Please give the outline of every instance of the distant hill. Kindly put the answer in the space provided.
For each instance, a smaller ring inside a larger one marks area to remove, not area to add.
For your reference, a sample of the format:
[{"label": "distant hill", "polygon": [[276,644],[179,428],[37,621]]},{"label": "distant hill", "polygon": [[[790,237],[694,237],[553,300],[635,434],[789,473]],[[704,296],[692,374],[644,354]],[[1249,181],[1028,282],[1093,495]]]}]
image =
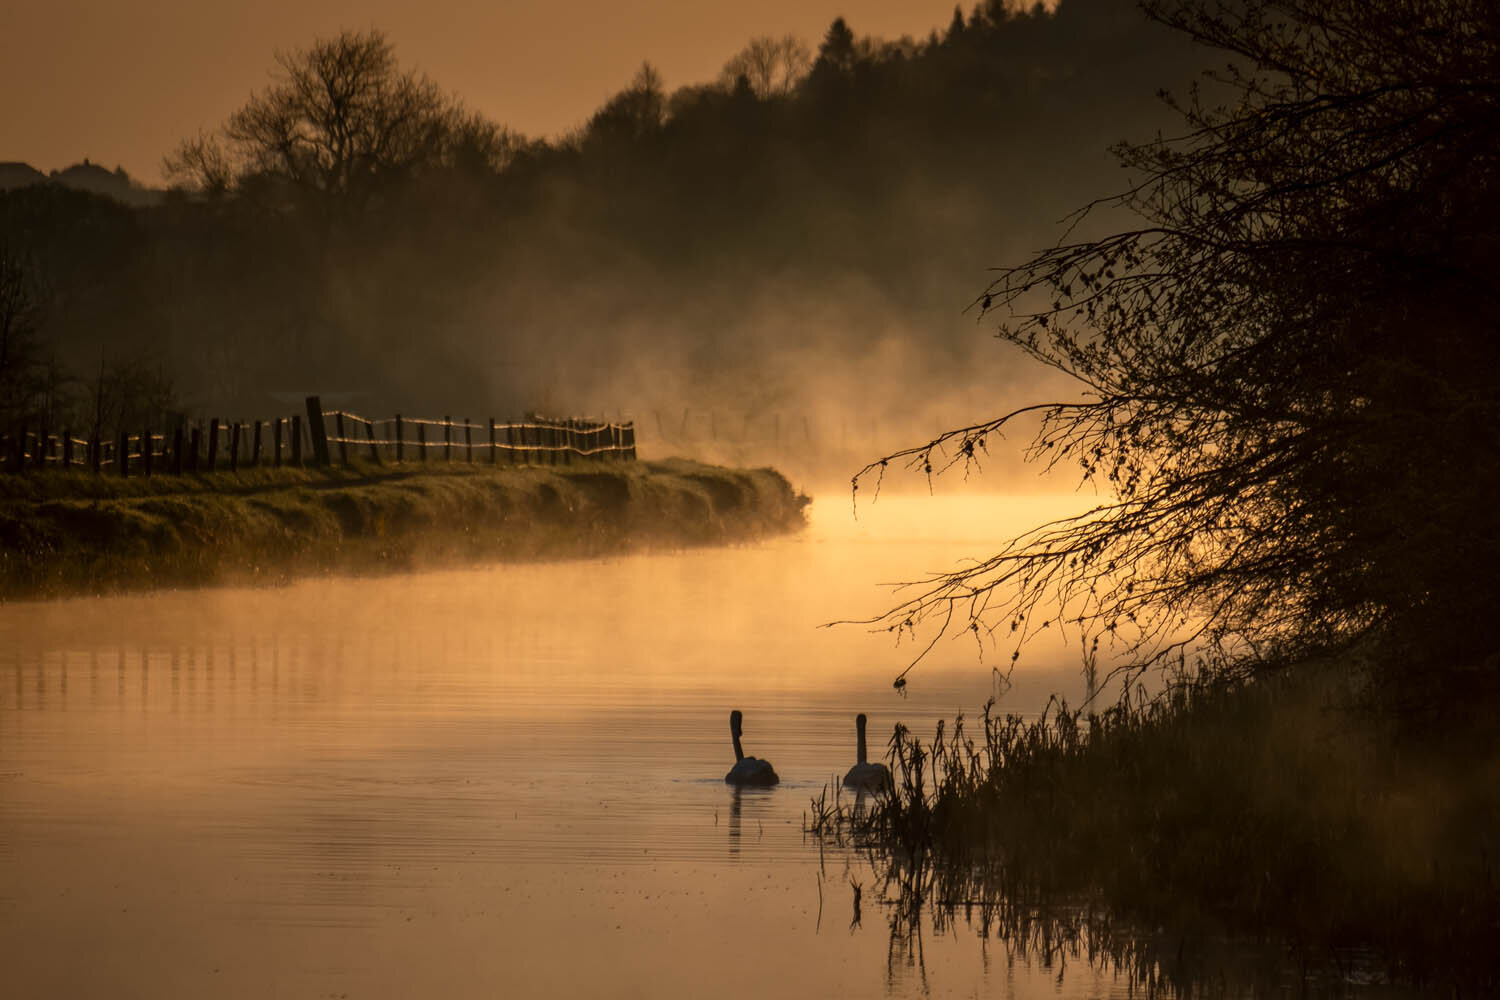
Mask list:
[{"label": "distant hill", "polygon": [[12,188],[27,186],[36,183],[46,182],[47,178],[45,174],[25,163],[12,161],[10,162],[0,162],[0,190],[8,190]]},{"label": "distant hill", "polygon": [[82,190],[112,198],[125,204],[136,206],[156,204],[164,197],[161,191],[145,188],[134,182],[121,167],[111,171],[86,159],[81,163],[47,174],[21,161],[0,162],[0,191],[49,182],[77,190]]}]

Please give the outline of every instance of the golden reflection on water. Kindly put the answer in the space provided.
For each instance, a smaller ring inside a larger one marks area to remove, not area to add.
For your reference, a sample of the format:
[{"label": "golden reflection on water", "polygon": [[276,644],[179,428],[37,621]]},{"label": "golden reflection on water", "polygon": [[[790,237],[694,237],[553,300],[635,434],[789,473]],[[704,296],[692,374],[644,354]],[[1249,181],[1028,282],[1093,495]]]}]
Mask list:
[{"label": "golden reflection on water", "polygon": [[[822,622],[878,612],[890,597],[872,583],[901,580],[978,555],[1049,508],[1047,500],[885,498],[852,521],[841,498],[818,503],[806,535],[743,547],[555,564],[483,567],[387,578],[307,580],[281,589],[199,591],[0,607],[0,956],[16,996],[561,996],[972,995],[975,991],[1057,996],[1055,972],[1020,956],[998,967],[971,936],[932,937],[918,954],[894,947],[866,861],[807,841],[800,830],[808,800],[853,761],[853,715],[867,712],[874,746],[899,718],[926,733],[939,718],[978,713],[994,684],[971,644],[940,645],[914,675],[904,700],[889,685],[908,652],[856,627],[821,629]],[[1037,711],[1056,687],[1080,687],[1072,652],[1055,649],[1025,663],[1001,707]],[[736,792],[721,781],[732,760],[726,724],[730,708],[745,710],[745,752],[772,759],[784,782],[774,789]],[[1110,972],[1072,971],[1061,993],[1088,997],[1125,988]],[[854,885],[863,885],[863,920],[849,920]]]}]

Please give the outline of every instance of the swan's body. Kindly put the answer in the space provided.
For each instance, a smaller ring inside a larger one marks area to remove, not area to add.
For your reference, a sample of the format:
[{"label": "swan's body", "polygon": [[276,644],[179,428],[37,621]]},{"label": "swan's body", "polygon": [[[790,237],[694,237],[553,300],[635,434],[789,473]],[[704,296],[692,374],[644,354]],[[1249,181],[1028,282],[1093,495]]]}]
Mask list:
[{"label": "swan's body", "polygon": [[730,722],[733,745],[736,757],[736,763],[726,775],[724,781],[732,785],[768,786],[777,784],[780,779],[768,761],[744,755],[741,746],[742,714],[738,709],[731,712]]},{"label": "swan's body", "polygon": [[891,788],[892,783],[890,772],[884,764],[868,762],[866,744],[866,716],[862,713],[856,716],[857,744],[857,763],[848,771],[843,780],[844,786],[867,792],[875,792]]}]

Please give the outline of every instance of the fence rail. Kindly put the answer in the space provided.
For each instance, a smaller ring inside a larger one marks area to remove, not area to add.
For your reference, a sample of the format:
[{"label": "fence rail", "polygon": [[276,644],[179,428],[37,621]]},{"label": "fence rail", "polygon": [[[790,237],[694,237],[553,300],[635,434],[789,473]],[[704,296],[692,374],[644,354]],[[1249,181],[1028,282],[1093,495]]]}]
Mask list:
[{"label": "fence rail", "polygon": [[16,474],[56,469],[130,475],[189,474],[260,466],[349,465],[358,460],[376,463],[475,462],[512,465],[571,464],[575,462],[635,460],[635,425],[586,419],[550,419],[533,416],[519,421],[432,419],[397,416],[373,419],[343,410],[323,410],[317,397],[308,397],[306,420],[301,414],[254,421],[212,420],[178,424],[169,435],[147,428],[136,434],[123,432],[107,440],[96,434],[80,439],[69,428],[55,434],[46,429],[21,428],[0,437],[0,468]]}]

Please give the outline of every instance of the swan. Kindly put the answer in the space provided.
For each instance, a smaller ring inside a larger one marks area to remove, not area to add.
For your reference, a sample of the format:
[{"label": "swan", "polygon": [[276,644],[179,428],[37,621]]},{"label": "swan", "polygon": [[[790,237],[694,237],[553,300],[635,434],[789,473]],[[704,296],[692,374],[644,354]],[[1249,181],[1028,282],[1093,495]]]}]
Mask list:
[{"label": "swan", "polygon": [[771,764],[767,761],[744,755],[741,747],[742,713],[738,710],[733,710],[730,717],[730,725],[736,759],[735,765],[725,776],[725,783],[736,785],[767,786],[778,784],[779,779]]},{"label": "swan", "polygon": [[856,716],[857,745],[857,763],[848,771],[843,780],[843,786],[857,789],[861,791],[874,792],[890,788],[892,784],[890,773],[885,764],[868,762],[866,744],[866,716],[862,712]]}]

